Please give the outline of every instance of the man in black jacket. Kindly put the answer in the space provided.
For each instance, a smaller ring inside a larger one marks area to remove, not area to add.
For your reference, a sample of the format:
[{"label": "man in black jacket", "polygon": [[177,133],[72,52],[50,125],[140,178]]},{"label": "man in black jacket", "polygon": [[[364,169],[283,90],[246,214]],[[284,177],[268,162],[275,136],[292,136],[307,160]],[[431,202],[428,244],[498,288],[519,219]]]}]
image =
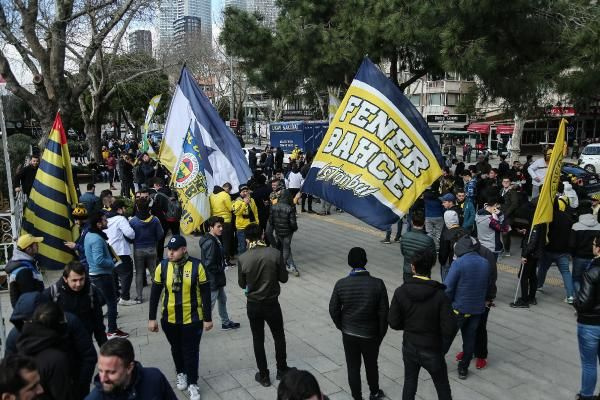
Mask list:
[{"label": "man in black jacket", "polygon": [[30,159],[30,164],[20,170],[15,176],[14,183],[16,192],[23,191],[29,197],[35,178],[35,176],[39,167],[40,161],[39,155],[32,155]]},{"label": "man in black jacket", "polygon": [[[514,188],[510,178],[505,175],[502,179],[502,188],[500,192],[502,200],[501,210],[504,215],[505,223],[512,226],[514,219],[514,215],[519,207],[519,195]],[[502,234],[502,239],[505,256],[510,256],[511,240],[511,231]]]},{"label": "man in black jacket", "polygon": [[396,289],[391,303],[389,315],[389,324],[392,329],[399,330],[404,330],[403,343],[403,354],[405,374],[403,392],[403,400],[414,399],[417,391],[418,377],[421,367],[427,370],[432,377],[439,400],[451,400],[451,391],[448,379],[447,367],[444,359],[443,342],[451,340],[457,328],[450,301],[445,294],[445,285],[430,279],[432,266],[435,262],[435,257],[431,250],[425,250],[415,253],[411,261],[413,277],[407,279],[403,285]]},{"label": "man in black jacket", "polygon": [[283,190],[276,204],[272,206],[267,227],[267,234],[282,252],[283,261],[288,271],[292,273],[297,277],[299,276],[299,271],[293,260],[291,249],[291,244],[293,233],[298,230],[295,206],[290,205],[292,200],[290,190]]},{"label": "man in black jacket", "polygon": [[600,349],[600,245],[600,234],[593,239],[593,251],[594,257],[588,269],[583,272],[581,288],[577,293],[574,302],[574,306],[577,312],[577,333],[582,369],[581,387],[576,399],[583,400],[592,400],[596,399],[594,393],[597,376],[597,360]]},{"label": "man in black jacket", "polygon": [[559,209],[557,198],[554,202],[553,220],[548,226],[548,240],[537,271],[538,289],[542,291],[548,269],[555,262],[562,276],[566,294],[565,302],[569,304],[573,304],[573,285],[572,276],[569,268],[570,258],[570,251],[569,244],[570,234],[573,223],[569,214]]},{"label": "man in black jacket", "polygon": [[385,395],[379,386],[378,367],[377,363],[380,345],[387,331],[387,322],[389,306],[386,287],[382,279],[372,277],[366,269],[367,259],[365,249],[358,247],[354,247],[348,253],[348,264],[352,269],[348,277],[340,279],[334,287],[329,306],[329,313],[337,328],[342,331],[349,383],[353,399],[362,400],[360,371],[361,367],[361,356],[364,361],[367,379],[370,391],[370,400],[382,399]]},{"label": "man in black jacket", "polygon": [[[77,385],[75,363],[71,356],[68,339],[65,317],[59,306],[53,303],[41,303],[35,310],[31,321],[25,322],[22,332],[17,342],[17,349],[19,354],[30,356],[34,359],[39,371],[41,384],[48,398],[58,400],[68,400],[77,398]],[[89,389],[89,380],[87,384]]]},{"label": "man in black jacket", "polygon": [[58,303],[64,311],[69,312],[77,316],[81,321],[90,335],[95,337],[98,346],[102,346],[107,340],[103,318],[103,313],[102,308],[104,300],[98,289],[89,282],[89,278],[86,275],[86,268],[78,261],[72,261],[65,266],[62,277],[53,285],[45,289],[43,296],[48,300]]},{"label": "man in black jacket", "polygon": [[222,330],[228,330],[240,328],[240,324],[229,319],[226,305],[227,299],[225,292],[226,281],[226,277],[225,273],[226,267],[223,246],[220,240],[223,231],[224,221],[223,217],[213,216],[206,221],[209,232],[200,239],[201,261],[205,269],[210,283],[211,293],[211,308],[213,309],[218,299],[219,307],[219,313],[222,324]]},{"label": "man in black jacket", "polygon": [[261,239],[261,230],[257,224],[251,223],[244,230],[246,242],[248,250],[238,257],[238,285],[245,290],[247,298],[247,313],[252,333],[254,352],[259,372],[255,374],[255,380],[266,387],[271,385],[264,346],[264,326],[265,322],[269,325],[275,346],[275,353],[277,369],[276,379],[280,379],[288,370],[285,337],[282,313],[278,298],[280,291],[280,284],[288,281],[288,273],[281,260],[281,255],[277,250],[267,246]]}]

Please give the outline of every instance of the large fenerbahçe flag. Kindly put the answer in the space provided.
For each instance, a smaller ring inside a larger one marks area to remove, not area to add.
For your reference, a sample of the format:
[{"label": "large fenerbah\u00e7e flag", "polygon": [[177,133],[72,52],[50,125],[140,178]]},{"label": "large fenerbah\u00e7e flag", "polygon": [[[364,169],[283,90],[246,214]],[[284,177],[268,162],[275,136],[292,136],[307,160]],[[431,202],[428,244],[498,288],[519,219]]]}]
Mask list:
[{"label": "large fenerbah\u00e7e flag", "polygon": [[159,153],[159,161],[173,173],[177,173],[178,163],[181,159],[185,138],[190,130],[197,144],[206,154],[205,162],[211,167],[205,169],[208,190],[212,192],[214,185],[222,186],[226,182],[232,183],[234,193],[240,184],[245,183],[249,180],[252,174],[239,142],[223,121],[186,67],[183,67],[171,104]]},{"label": "large fenerbah\u00e7e flag", "polygon": [[315,195],[337,206],[378,229],[387,229],[406,213],[422,192],[434,182],[442,173],[441,167],[442,155],[430,129],[418,111],[403,94],[369,59],[365,58],[357,74],[343,99],[315,157],[301,191]]}]

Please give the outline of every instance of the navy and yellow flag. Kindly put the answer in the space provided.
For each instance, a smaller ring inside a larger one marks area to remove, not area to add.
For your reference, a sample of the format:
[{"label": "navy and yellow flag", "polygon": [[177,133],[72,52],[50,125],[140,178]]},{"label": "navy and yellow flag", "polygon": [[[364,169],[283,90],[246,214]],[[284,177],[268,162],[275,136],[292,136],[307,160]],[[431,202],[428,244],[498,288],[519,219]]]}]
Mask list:
[{"label": "navy and yellow flag", "polygon": [[206,172],[212,172],[208,159],[207,149],[203,143],[197,143],[197,138],[201,139],[202,135],[194,135],[191,130],[191,124],[187,131],[183,145],[182,153],[177,167],[173,175],[173,184],[177,191],[182,208],[182,216],[180,222],[180,227],[183,234],[190,234],[201,226],[204,221],[210,217],[210,206]]},{"label": "navy and yellow flag", "polygon": [[73,181],[71,162],[65,133],[60,115],[57,113],[52,129],[48,138],[24,213],[21,234],[27,233],[45,238],[39,245],[39,253],[38,258],[42,267],[50,269],[62,269],[64,265],[73,259],[73,254],[63,243],[67,241],[73,241],[72,224],[72,208],[77,202],[77,195]]},{"label": "navy and yellow flag", "polygon": [[385,230],[407,213],[412,205],[425,189],[431,185],[442,173],[442,155],[430,129],[418,111],[404,95],[369,59],[365,58],[334,117],[315,157],[301,191],[313,194],[335,205],[376,228]]},{"label": "navy and yellow flag", "polygon": [[553,206],[558,187],[560,180],[561,170],[564,156],[566,149],[566,143],[565,134],[567,121],[562,118],[553,149],[548,164],[548,168],[539,195],[533,219],[532,226],[543,223],[550,223],[553,219]]}]

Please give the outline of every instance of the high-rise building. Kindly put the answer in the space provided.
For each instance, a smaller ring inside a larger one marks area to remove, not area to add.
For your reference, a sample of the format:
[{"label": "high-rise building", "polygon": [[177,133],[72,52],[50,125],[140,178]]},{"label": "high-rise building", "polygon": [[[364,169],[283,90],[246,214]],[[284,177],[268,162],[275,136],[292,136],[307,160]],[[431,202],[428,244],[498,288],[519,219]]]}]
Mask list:
[{"label": "high-rise building", "polygon": [[136,31],[129,33],[129,53],[145,53],[152,56],[152,36],[151,31],[147,30],[136,30]]},{"label": "high-rise building", "polygon": [[173,24],[173,44],[176,46],[185,46],[199,42],[203,35],[201,30],[202,26],[201,18],[190,16],[184,16],[175,20]]},{"label": "high-rise building", "polygon": [[211,6],[211,0],[162,0],[159,9],[160,17],[159,21],[160,39],[160,44],[161,48],[167,48],[173,39],[174,29],[173,23],[178,19],[185,17],[195,17],[200,19],[201,23],[202,40],[211,45],[212,43],[212,29]]},{"label": "high-rise building", "polygon": [[225,7],[229,7],[229,6],[238,8],[242,10],[247,10],[247,4],[248,2],[252,2],[252,0],[225,0],[224,5]]},{"label": "high-rise building", "polygon": [[279,11],[275,0],[247,0],[247,4],[246,7],[249,12],[257,12],[263,16],[265,25],[272,27],[274,27]]}]

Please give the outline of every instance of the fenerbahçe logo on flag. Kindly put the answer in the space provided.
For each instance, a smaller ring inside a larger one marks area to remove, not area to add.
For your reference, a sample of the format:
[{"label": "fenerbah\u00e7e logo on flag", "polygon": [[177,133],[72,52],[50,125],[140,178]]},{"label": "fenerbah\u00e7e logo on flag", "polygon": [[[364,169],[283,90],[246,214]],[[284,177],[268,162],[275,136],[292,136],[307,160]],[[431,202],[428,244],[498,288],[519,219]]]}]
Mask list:
[{"label": "fenerbah\u00e7e logo on flag", "polygon": [[442,174],[441,165],[442,157],[439,146],[421,115],[403,93],[366,57],[340,105],[313,161],[302,190],[322,198],[371,225],[380,229],[386,229],[406,213],[422,192]]}]

